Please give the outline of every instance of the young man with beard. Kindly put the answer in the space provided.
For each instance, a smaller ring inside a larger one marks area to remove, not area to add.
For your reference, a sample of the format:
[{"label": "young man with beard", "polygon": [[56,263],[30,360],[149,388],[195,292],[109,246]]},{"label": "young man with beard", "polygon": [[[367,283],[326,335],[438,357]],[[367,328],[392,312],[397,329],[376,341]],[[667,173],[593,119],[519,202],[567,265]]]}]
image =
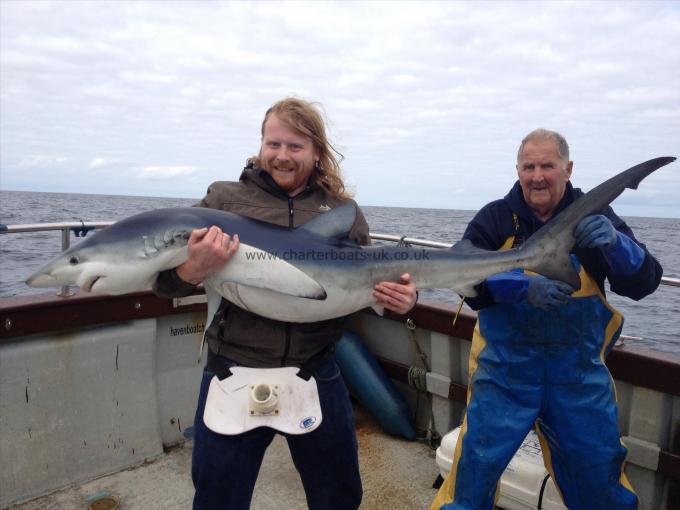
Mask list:
[{"label": "young man with beard", "polygon": [[[312,323],[286,323],[259,316],[242,309],[224,299],[206,334],[209,351],[200,391],[195,423],[192,475],[195,488],[194,510],[249,508],[254,486],[265,451],[277,431],[267,427],[260,427],[235,435],[224,435],[213,432],[204,424],[203,415],[210,383],[214,375],[234,366],[261,368],[292,366],[310,367],[317,384],[323,419],[321,425],[311,432],[299,435],[285,435],[295,465],[300,474],[310,510],[357,509],[362,497],[353,414],[348,394],[331,349],[342,333],[344,317]],[[328,142],[322,117],[311,103],[290,97],[273,105],[266,113],[262,126],[261,148],[258,156],[250,159],[238,182],[215,182],[197,206],[224,210],[293,229],[325,211],[346,203],[352,203],[357,209],[356,220],[349,234],[350,239],[360,244],[370,244],[368,227],[361,211],[345,190],[335,149]],[[215,226],[193,231],[189,240],[189,259],[179,267],[160,274],[154,289],[161,296],[174,297],[191,293],[197,284],[227,263],[239,246],[238,232],[227,233]],[[383,282],[375,286],[374,296],[378,303],[397,313],[406,313],[416,303],[416,290],[407,273],[397,282]]]}]

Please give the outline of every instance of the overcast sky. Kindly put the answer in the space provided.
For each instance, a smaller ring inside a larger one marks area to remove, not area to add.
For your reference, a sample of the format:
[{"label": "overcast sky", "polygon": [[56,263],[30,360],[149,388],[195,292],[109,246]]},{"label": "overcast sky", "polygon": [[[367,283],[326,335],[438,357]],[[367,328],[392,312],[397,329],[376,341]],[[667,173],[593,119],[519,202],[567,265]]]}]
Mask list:
[{"label": "overcast sky", "polygon": [[[344,175],[361,205],[476,209],[505,194],[515,180],[516,148],[524,135],[538,126],[562,131],[571,145],[574,184],[586,190],[615,173],[654,156],[680,155],[680,2],[341,2],[234,2],[30,1],[0,0],[0,189],[200,198],[212,180],[237,180],[246,158],[258,151],[262,116],[271,103],[290,95],[320,102],[324,107],[332,141],[344,155]],[[647,178],[638,191],[628,191],[614,203],[616,211],[625,215],[680,217],[680,162],[676,162]]]}]

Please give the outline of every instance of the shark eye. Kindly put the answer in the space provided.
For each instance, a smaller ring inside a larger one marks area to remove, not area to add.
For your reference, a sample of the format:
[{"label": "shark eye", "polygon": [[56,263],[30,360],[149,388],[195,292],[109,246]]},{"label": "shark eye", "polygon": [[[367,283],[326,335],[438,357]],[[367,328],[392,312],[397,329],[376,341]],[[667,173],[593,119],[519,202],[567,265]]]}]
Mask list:
[{"label": "shark eye", "polygon": [[72,265],[75,265],[79,263],[79,259],[77,256],[73,256],[69,259],[69,263]]}]

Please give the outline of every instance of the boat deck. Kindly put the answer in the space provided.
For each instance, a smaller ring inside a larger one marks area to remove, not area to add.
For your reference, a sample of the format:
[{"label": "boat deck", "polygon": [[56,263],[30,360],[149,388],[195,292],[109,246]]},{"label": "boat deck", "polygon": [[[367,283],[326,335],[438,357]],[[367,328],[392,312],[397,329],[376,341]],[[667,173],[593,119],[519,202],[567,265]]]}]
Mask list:
[{"label": "boat deck", "polygon": [[[193,489],[191,481],[191,463],[192,441],[188,441],[172,448],[155,460],[11,507],[14,510],[67,510],[86,509],[91,499],[104,495],[112,495],[120,500],[120,510],[185,510],[191,508]],[[439,473],[434,460],[434,451],[419,442],[411,442],[386,435],[367,412],[355,405],[355,417],[364,495],[361,509],[389,508],[394,510],[427,509],[436,492],[431,486]],[[256,486],[251,507],[257,510],[277,509],[302,510],[307,508],[303,488],[288,451],[286,441],[278,435],[267,450]]]}]

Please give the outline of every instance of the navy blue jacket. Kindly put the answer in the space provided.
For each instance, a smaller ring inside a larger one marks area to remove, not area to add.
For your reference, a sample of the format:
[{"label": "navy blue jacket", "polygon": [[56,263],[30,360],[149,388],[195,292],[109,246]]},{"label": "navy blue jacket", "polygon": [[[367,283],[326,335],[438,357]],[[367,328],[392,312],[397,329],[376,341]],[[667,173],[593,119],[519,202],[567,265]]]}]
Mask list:
[{"label": "navy blue jacket", "polygon": [[[545,223],[539,220],[533,213],[525,201],[518,180],[507,195],[502,199],[491,202],[482,208],[469,223],[462,239],[468,239],[477,247],[489,250],[498,250],[510,236],[515,235],[515,247],[527,239]],[[645,252],[645,260],[636,275],[621,277],[611,273],[610,267],[599,249],[586,249],[575,247],[573,252],[604,294],[604,279],[609,280],[611,290],[617,294],[638,300],[652,293],[658,286],[663,272],[660,264],[648,251],[644,245],[636,240],[632,231],[622,219],[615,214],[611,207],[607,206],[601,213],[610,219],[617,230],[634,240]],[[493,304],[484,283],[475,287],[479,293],[478,297],[465,299],[472,309],[477,310]],[[584,193],[567,182],[565,193],[556,210],[556,215]],[[517,229],[513,219],[513,211],[517,216],[519,225]]]}]

